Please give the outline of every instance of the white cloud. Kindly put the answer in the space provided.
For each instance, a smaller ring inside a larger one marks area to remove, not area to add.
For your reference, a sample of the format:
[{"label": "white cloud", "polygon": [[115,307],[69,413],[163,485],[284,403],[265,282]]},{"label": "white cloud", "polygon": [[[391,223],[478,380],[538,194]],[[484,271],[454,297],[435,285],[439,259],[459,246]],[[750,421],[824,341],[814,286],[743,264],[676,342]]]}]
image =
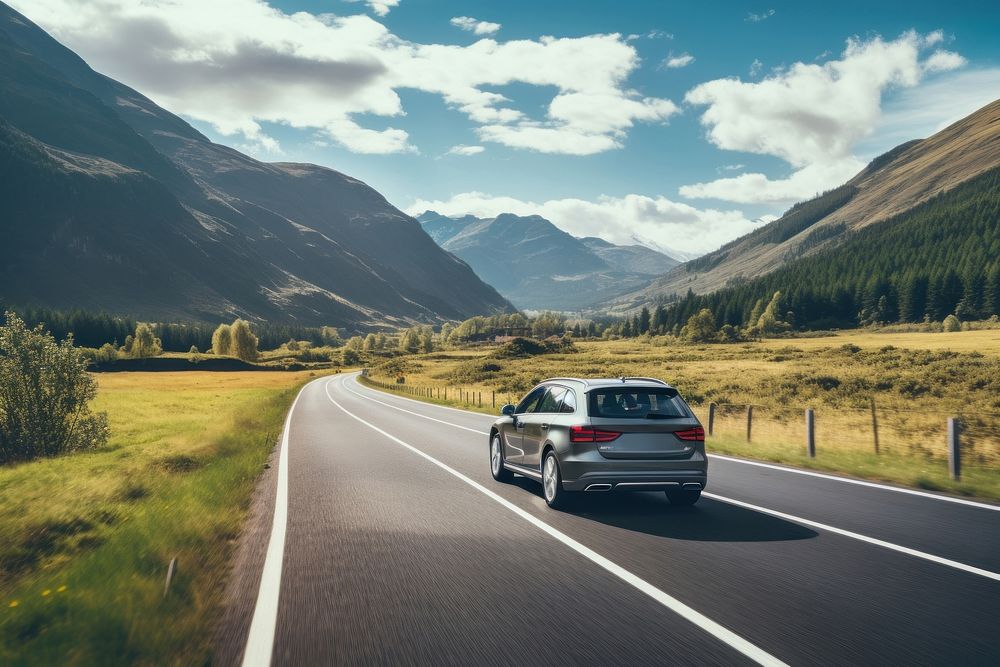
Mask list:
[{"label": "white cloud", "polygon": [[470,17],[462,16],[460,17],[455,17],[450,20],[451,24],[463,30],[472,32],[477,35],[488,35],[498,32],[502,26],[498,23],[483,21]]},{"label": "white cloud", "polygon": [[739,177],[686,186],[680,190],[685,197],[709,197],[742,202],[794,201],[841,184],[862,161],[853,154],[857,143],[871,134],[880,121],[882,96],[887,90],[916,87],[927,72],[960,67],[964,62],[960,55],[939,51],[921,60],[922,49],[941,40],[933,33],[925,38],[911,31],[890,42],[878,37],[865,41],[850,39],[840,59],[820,64],[796,63],[757,82],[745,82],[737,78],[712,80],[695,87],[684,97],[688,103],[707,107],[700,120],[707,129],[709,141],[719,148],[775,156],[787,162],[797,170],[786,178],[773,181],[761,174],[744,174]]},{"label": "white cloud", "polygon": [[695,61],[695,57],[687,53],[683,53],[683,54],[676,56],[672,54],[662,61],[661,66],[665,68],[683,68]]},{"label": "white cloud", "polygon": [[448,155],[469,156],[481,153],[485,151],[484,146],[472,145],[467,145],[459,144],[449,149],[445,154]]},{"label": "white cloud", "polygon": [[680,250],[685,253],[702,254],[727,241],[752,231],[757,225],[745,217],[741,211],[729,210],[700,209],[659,196],[655,197],[633,194],[622,197],[601,197],[594,201],[572,198],[535,202],[477,192],[469,192],[456,195],[447,200],[417,200],[405,210],[412,215],[417,215],[428,209],[450,216],[470,214],[480,217],[494,217],[502,213],[521,215],[540,215],[574,236],[597,236],[614,243],[633,244],[637,238],[646,239],[662,247]]},{"label": "white cloud", "polygon": [[401,0],[347,0],[350,2],[354,2],[363,1],[371,10],[375,15],[382,17],[387,15],[391,9],[398,6]]},{"label": "white cloud", "polygon": [[[136,88],[171,110],[209,123],[225,135],[242,134],[246,140],[261,144],[263,121],[313,129],[353,151],[367,153],[414,152],[406,130],[396,127],[372,128],[364,117],[394,118],[406,115],[397,90],[408,88],[440,95],[448,105],[467,115],[482,140],[549,153],[588,154],[622,147],[628,129],[638,122],[663,122],[679,110],[670,100],[644,97],[627,86],[627,79],[640,63],[637,51],[618,34],[500,42],[486,37],[466,46],[419,43],[403,40],[368,15],[339,16],[301,12],[287,14],[259,0],[145,0],[13,0],[13,4],[101,71]],[[554,89],[553,97],[543,117],[531,117],[495,88],[517,83]],[[387,10],[399,2],[369,3]]]},{"label": "white cloud", "polygon": [[759,75],[763,68],[763,62],[758,59],[754,59],[750,66],[749,73],[750,77],[755,78]]},{"label": "white cloud", "polygon": [[749,13],[744,20],[747,22],[751,22],[756,23],[763,21],[771,17],[776,13],[774,9],[770,9],[760,13]]},{"label": "white cloud", "polygon": [[788,178],[772,179],[761,173],[747,173],[703,183],[680,186],[679,191],[680,196],[693,199],[704,198],[717,199],[747,204],[768,203],[783,203],[806,199],[847,181],[860,171],[866,164],[862,161],[849,157],[840,161],[810,165],[794,171]]}]

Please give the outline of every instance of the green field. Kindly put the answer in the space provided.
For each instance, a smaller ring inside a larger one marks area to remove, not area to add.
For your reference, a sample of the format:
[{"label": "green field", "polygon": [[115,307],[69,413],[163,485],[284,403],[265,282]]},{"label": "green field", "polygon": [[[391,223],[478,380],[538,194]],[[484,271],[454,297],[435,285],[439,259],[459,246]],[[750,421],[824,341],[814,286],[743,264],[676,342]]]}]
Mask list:
[{"label": "green field", "polygon": [[[420,398],[495,414],[502,403],[515,400],[540,379],[564,375],[589,377],[650,376],[665,379],[678,387],[707,426],[708,403],[718,404],[714,434],[708,441],[710,451],[788,463],[983,498],[1000,499],[1000,331],[994,329],[948,333],[884,333],[848,330],[829,337],[777,339],[741,344],[685,345],[670,337],[575,342],[576,352],[517,358],[501,357],[496,346],[452,350],[372,364],[372,380]],[[961,481],[950,480],[947,471],[946,420],[953,415],[963,420],[963,472]],[[817,454],[814,460],[805,456],[805,408],[815,409]],[[871,403],[875,399],[880,453],[875,455]],[[749,443],[746,438],[747,405],[753,405],[753,428]]]},{"label": "green field", "polygon": [[[230,373],[192,371],[179,373],[118,373],[97,375],[100,389],[94,408],[108,412],[113,434],[107,447],[100,450],[0,468],[0,574],[0,665],[204,664],[209,659],[212,627],[217,615],[231,553],[241,529],[255,482],[280,432],[286,411],[297,390],[313,373],[252,372]],[[170,559],[178,558],[177,574],[166,597],[163,586]]]}]

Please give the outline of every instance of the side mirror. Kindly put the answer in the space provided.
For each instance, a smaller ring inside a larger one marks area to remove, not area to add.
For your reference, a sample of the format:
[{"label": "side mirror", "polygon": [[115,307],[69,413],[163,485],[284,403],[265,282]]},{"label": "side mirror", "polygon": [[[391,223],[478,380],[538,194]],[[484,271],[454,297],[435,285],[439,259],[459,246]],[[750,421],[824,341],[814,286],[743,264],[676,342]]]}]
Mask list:
[{"label": "side mirror", "polygon": [[515,406],[512,404],[505,404],[501,409],[501,415],[508,416],[513,416],[515,413]]}]

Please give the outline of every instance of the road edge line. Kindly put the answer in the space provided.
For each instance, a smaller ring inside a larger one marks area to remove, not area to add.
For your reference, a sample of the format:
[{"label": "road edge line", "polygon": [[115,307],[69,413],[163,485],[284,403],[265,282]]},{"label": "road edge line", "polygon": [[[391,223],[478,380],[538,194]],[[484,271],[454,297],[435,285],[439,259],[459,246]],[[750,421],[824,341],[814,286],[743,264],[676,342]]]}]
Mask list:
[{"label": "road edge line", "polygon": [[277,621],[278,607],[288,515],[288,463],[289,433],[293,414],[299,399],[307,387],[324,378],[319,378],[304,385],[299,391],[290,407],[285,421],[278,460],[276,495],[270,535],[253,614],[241,664],[245,667],[269,667],[272,657]]},{"label": "road edge line", "polygon": [[711,499],[766,514],[802,525],[822,530],[918,558],[997,581],[1000,581],[1000,574],[987,570],[889,542],[837,527],[727,497],[704,491],[701,496]]}]

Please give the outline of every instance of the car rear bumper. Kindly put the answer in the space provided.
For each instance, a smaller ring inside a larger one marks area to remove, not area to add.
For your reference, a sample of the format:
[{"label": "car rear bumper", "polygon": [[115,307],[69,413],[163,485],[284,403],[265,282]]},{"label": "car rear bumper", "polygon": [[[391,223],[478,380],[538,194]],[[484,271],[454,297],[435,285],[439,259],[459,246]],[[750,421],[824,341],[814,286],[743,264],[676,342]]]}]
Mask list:
[{"label": "car rear bumper", "polygon": [[563,479],[563,489],[570,491],[634,491],[702,489],[707,485],[707,461],[703,453],[697,450],[691,458],[646,460],[628,459],[605,459],[595,452],[574,453],[560,457],[560,469]]}]

